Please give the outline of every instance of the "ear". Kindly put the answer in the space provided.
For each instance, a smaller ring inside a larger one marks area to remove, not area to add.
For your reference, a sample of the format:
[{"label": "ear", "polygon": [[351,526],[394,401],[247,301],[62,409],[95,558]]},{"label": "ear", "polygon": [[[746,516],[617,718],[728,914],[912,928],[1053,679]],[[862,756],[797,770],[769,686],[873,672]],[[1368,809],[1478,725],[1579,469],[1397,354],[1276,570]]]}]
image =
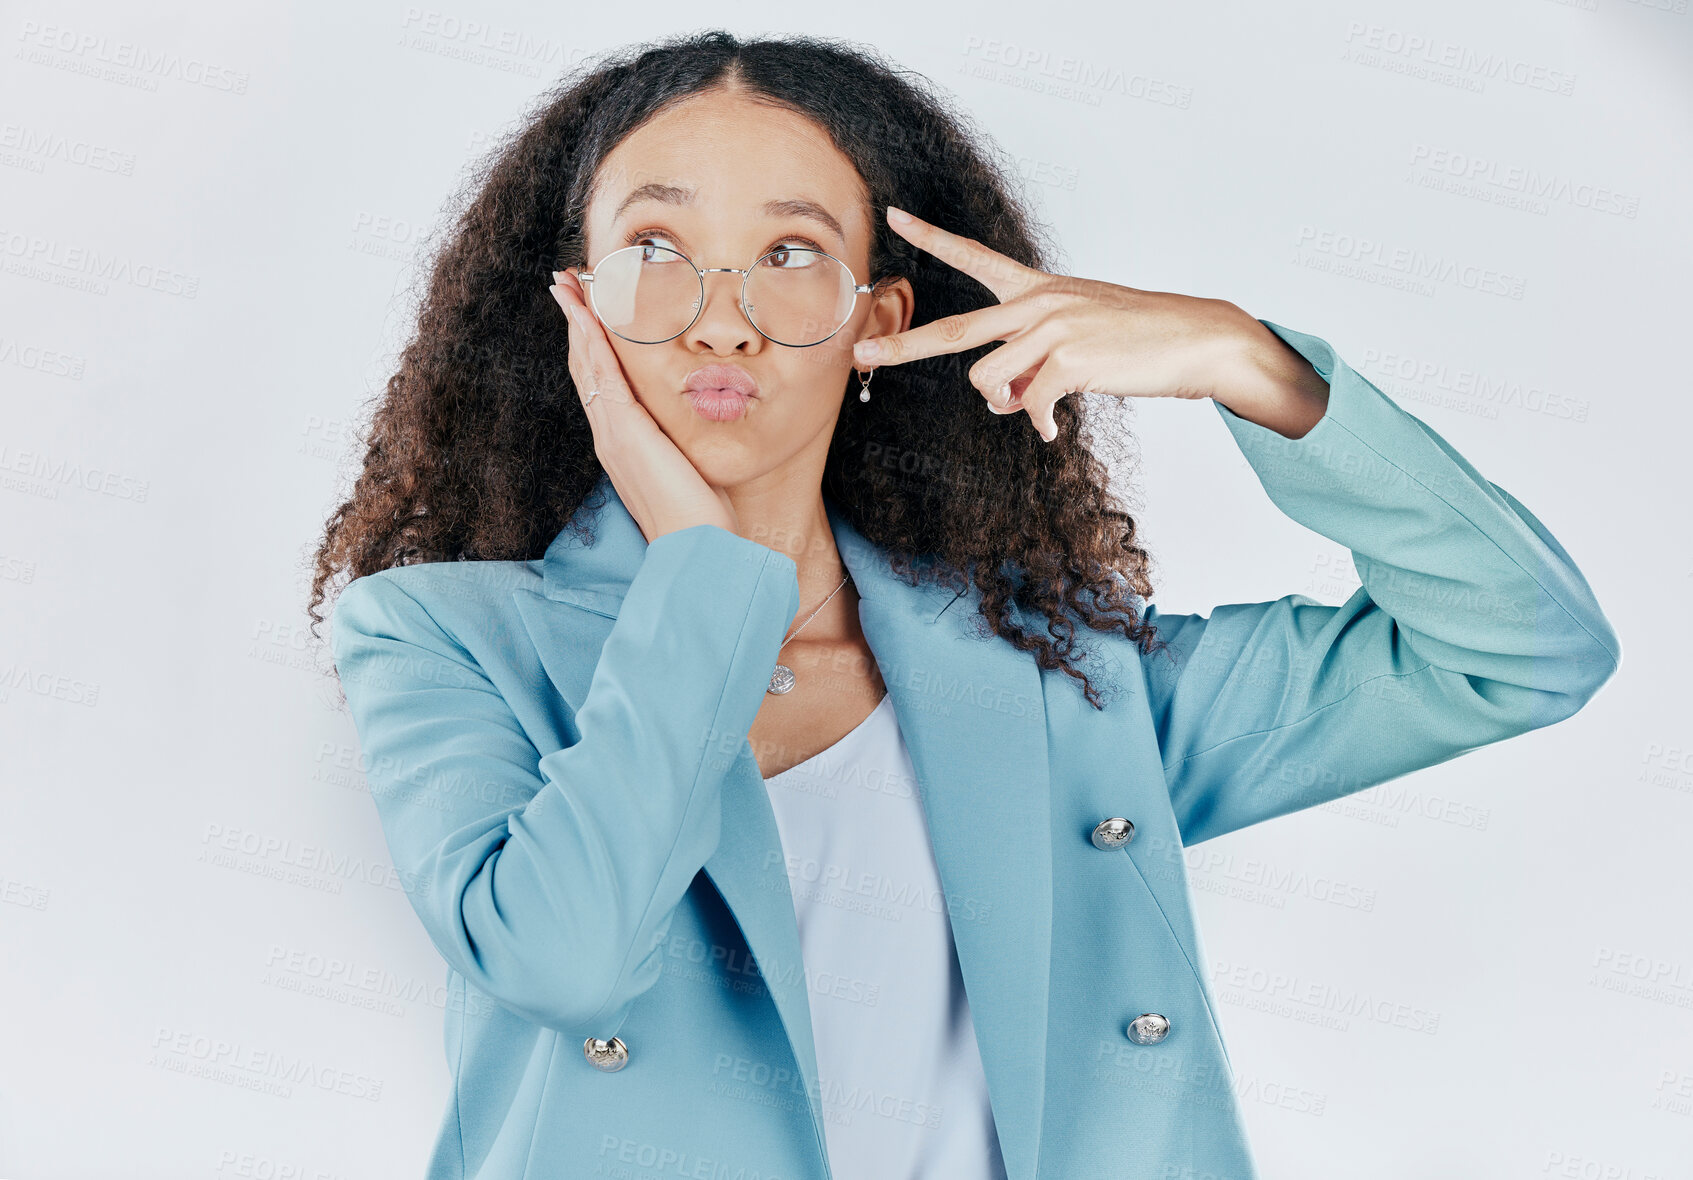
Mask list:
[{"label": "ear", "polygon": [[903,275],[882,281],[872,293],[872,308],[860,338],[887,336],[907,331],[910,327],[915,308],[915,293],[909,281]]}]

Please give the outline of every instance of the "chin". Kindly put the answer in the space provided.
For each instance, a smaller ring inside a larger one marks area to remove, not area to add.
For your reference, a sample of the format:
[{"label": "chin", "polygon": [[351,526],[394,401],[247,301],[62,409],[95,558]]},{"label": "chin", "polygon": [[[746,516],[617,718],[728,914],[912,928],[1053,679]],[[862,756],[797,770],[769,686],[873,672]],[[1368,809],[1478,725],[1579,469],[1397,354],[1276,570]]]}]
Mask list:
[{"label": "chin", "polygon": [[662,431],[711,486],[726,489],[749,484],[782,467],[798,449],[787,432],[792,428],[773,421],[758,421],[757,406],[746,417],[730,422],[712,422],[699,417],[681,394],[663,404],[663,413],[653,411],[649,402],[642,400]]},{"label": "chin", "polygon": [[[697,424],[682,422],[680,430],[672,431],[663,423],[659,424],[689,462],[710,485],[721,488],[729,488],[752,480],[772,467],[770,459],[745,440],[721,435],[717,437],[703,436],[697,431]],[[695,432],[688,433],[689,425],[695,426]]]}]

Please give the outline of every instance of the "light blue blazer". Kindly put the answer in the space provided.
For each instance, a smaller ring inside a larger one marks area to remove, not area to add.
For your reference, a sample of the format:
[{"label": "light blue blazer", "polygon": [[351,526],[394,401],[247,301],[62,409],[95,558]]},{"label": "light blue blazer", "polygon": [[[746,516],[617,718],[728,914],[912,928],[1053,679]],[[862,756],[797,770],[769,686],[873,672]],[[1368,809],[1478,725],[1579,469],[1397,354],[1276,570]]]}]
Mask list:
[{"label": "light blue blazer", "polygon": [[[1219,606],[1207,617],[1145,610],[1177,652],[1144,657],[1125,638],[1086,631],[1100,656],[1089,673],[1117,687],[1100,713],[1073,680],[973,626],[975,594],[908,586],[829,503],[832,533],[861,596],[860,618],[914,761],[1010,1179],[1256,1177],[1194,915],[1182,847],[1345,795],[1572,716],[1618,669],[1620,644],[1576,564],[1537,518],[1313,337],[1263,321],[1331,382],[1326,417],[1295,441],[1214,405],[1273,501],[1286,515],[1350,549],[1363,585],[1338,607],[1301,597]],[[445,1046],[454,1086],[429,1163],[429,1180],[653,1175],[760,1180],[829,1177],[805,975],[779,836],[748,735],[799,600],[793,559],[713,525],[691,526],[648,543],[605,477],[590,548],[566,526],[539,560],[434,563],[389,569],[351,581],[334,608],[331,641],[387,842],[419,918],[449,967]],[[1094,829],[1109,817],[1133,822],[1126,844],[1097,846]],[[1132,1039],[1129,1025],[1149,1012],[1169,1022],[1158,1041]]]}]

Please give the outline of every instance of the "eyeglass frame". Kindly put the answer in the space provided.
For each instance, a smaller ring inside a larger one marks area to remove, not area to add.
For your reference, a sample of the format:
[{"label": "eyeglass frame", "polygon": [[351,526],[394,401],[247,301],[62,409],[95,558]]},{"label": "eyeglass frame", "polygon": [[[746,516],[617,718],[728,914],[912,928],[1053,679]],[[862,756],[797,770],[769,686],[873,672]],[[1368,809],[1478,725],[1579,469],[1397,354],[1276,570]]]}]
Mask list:
[{"label": "eyeglass frame", "polygon": [[[848,264],[825,251],[806,246],[772,249],[761,255],[747,268],[699,268],[683,252],[666,247],[650,247],[633,243],[606,254],[593,269],[576,274],[579,281],[589,287],[589,304],[597,318],[608,330],[631,343],[662,344],[675,339],[689,330],[703,313],[705,300],[704,276],[708,273],[740,273],[743,277],[737,302],[749,324],[767,340],[784,347],[800,348],[813,347],[825,343],[840,331],[851,318],[851,313],[825,337],[810,344],[792,345],[772,338],[758,326],[746,306],[745,286],[751,271],[766,258],[777,253],[790,253],[801,250],[828,258],[843,269],[853,284],[852,289],[856,305],[856,296],[872,292],[877,284],[858,284]],[[699,304],[689,322],[675,334],[660,341],[637,341],[625,336],[607,323],[594,302],[592,291],[594,272],[610,258],[625,251],[636,249],[656,249],[675,254],[695,270],[700,289]]]}]

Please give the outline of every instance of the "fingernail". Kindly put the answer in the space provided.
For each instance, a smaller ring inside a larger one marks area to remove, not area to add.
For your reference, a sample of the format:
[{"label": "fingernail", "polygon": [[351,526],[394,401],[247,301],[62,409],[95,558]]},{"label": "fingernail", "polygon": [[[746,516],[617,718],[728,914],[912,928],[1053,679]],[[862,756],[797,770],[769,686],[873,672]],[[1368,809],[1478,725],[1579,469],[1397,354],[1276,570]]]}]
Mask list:
[{"label": "fingernail", "polygon": [[891,222],[897,224],[902,224],[909,223],[912,219],[911,215],[902,210],[890,205],[888,208],[888,217]]},{"label": "fingernail", "polygon": [[564,272],[556,270],[552,272],[552,276],[555,283],[563,283]]},{"label": "fingernail", "polygon": [[857,360],[869,360],[877,358],[880,354],[880,348],[875,340],[861,340],[854,345],[854,355]]},{"label": "fingernail", "polygon": [[1011,389],[1009,381],[1000,387],[998,391],[998,396],[1001,403],[1008,405],[1011,399]]}]

